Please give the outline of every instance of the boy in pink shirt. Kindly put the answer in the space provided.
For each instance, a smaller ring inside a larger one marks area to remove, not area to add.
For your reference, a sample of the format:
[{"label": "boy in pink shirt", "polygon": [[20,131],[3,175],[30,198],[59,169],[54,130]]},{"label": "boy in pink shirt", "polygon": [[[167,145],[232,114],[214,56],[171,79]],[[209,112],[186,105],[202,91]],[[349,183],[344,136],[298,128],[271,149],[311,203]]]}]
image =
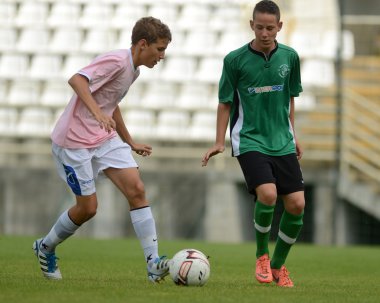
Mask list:
[{"label": "boy in pink shirt", "polygon": [[140,177],[132,151],[142,156],[149,156],[152,151],[151,146],[134,142],[125,125],[118,104],[127,93],[129,88],[139,75],[139,66],[143,65],[152,68],[165,57],[165,51],[171,40],[171,33],[168,27],[156,18],[146,17],[137,21],[132,31],[132,45],[130,49],[114,50],[98,56],[87,66],[71,77],[68,81],[75,93],[59,119],[52,133],[52,151],[59,175],[68,183],[76,198],[76,204],[62,214],[47,235],[33,243],[33,249],[39,261],[43,275],[50,279],[61,279],[62,276],[57,264],[55,252],[56,246],[75,233],[80,226],[95,216],[97,208],[95,181],[99,174],[105,174],[123,194],[129,203],[132,223],[142,246],[147,265],[148,279],[153,282],[160,282],[168,273],[169,268],[168,259],[159,256],[155,222],[145,194],[144,185]]}]

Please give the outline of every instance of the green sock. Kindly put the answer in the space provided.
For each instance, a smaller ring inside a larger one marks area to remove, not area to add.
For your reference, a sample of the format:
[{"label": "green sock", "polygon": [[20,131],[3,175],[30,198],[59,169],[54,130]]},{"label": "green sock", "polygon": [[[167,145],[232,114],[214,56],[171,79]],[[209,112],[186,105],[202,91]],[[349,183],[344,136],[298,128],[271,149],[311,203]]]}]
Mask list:
[{"label": "green sock", "polygon": [[271,227],[275,205],[271,206],[266,205],[257,200],[255,207],[254,214],[254,222],[256,234],[256,239],[257,247],[256,256],[257,258],[265,254],[269,254],[269,250],[268,246]]},{"label": "green sock", "polygon": [[280,222],[278,238],[277,239],[273,256],[271,262],[271,268],[278,269],[284,264],[291,247],[295,243],[302,228],[303,224],[303,213],[300,215],[293,215],[285,211],[284,211]]}]

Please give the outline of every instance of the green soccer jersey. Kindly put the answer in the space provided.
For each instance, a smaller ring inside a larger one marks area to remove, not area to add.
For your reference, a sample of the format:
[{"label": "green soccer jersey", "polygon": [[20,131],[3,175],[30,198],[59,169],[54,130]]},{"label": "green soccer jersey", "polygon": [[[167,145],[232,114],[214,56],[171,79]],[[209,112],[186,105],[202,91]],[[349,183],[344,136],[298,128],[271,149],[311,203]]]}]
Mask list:
[{"label": "green soccer jersey", "polygon": [[300,64],[298,54],[291,48],[278,43],[276,47],[267,58],[264,54],[253,50],[248,43],[242,47],[231,52],[224,58],[223,70],[219,84],[219,103],[231,103],[230,124],[230,133],[233,155],[234,157],[249,151],[258,151],[268,155],[278,156],[295,153],[295,142],[289,117],[291,97],[297,97],[302,90],[300,72]]}]

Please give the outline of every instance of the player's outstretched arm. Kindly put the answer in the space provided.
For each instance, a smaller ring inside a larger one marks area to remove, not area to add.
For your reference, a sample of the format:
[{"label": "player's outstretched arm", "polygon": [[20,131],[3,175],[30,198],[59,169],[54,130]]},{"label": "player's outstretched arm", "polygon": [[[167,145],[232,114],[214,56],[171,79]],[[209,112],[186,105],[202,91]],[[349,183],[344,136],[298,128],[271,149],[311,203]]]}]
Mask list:
[{"label": "player's outstretched arm", "polygon": [[210,148],[203,157],[202,160],[202,166],[206,166],[210,158],[220,153],[223,153],[225,149],[225,136],[228,124],[231,107],[232,106],[228,103],[219,103],[217,111],[217,115],[216,136],[216,141],[213,147]]}]

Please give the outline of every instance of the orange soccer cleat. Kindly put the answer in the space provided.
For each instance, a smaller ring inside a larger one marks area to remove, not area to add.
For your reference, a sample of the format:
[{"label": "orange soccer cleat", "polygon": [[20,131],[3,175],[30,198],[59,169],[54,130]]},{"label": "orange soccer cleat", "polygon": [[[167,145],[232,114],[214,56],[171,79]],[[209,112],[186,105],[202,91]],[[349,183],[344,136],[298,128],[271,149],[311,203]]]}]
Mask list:
[{"label": "orange soccer cleat", "polygon": [[261,283],[271,283],[273,280],[273,278],[270,265],[270,260],[268,254],[264,254],[256,260],[256,271],[255,275],[257,280]]},{"label": "orange soccer cleat", "polygon": [[289,276],[289,273],[285,266],[284,265],[279,269],[270,269],[272,270],[273,280],[278,286],[283,287],[293,287],[294,285],[292,281]]}]

